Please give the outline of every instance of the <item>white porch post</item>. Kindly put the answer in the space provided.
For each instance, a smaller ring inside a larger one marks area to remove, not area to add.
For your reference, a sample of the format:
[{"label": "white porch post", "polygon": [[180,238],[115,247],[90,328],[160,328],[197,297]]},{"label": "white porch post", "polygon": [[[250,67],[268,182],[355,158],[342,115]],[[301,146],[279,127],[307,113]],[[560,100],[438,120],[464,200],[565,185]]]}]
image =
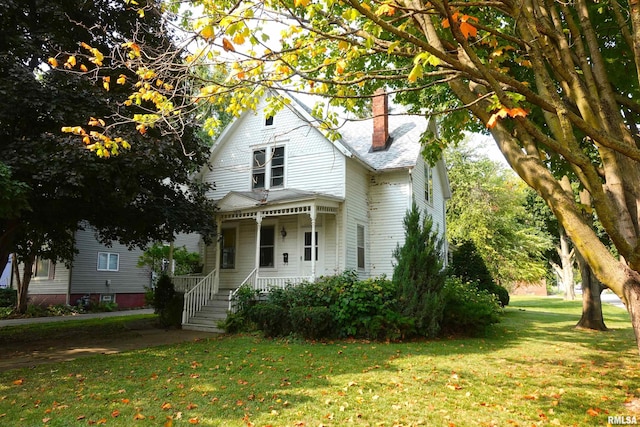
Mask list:
[{"label": "white porch post", "polygon": [[316,207],[315,202],[311,207],[310,218],[311,216],[311,281],[315,280],[316,274],[316,243],[317,245],[316,238]]},{"label": "white porch post", "polygon": [[[259,275],[260,255],[260,246],[261,232],[262,214],[258,211],[256,218],[257,229],[256,230],[256,240],[255,259],[256,279]],[[254,278],[254,288],[256,281]]]},{"label": "white porch post", "polygon": [[215,264],[214,262],[215,268],[216,273],[214,279],[214,293],[217,293],[219,289],[220,264],[222,255],[221,253],[222,247],[222,221],[219,217],[216,220],[216,227],[218,235],[216,241]]}]

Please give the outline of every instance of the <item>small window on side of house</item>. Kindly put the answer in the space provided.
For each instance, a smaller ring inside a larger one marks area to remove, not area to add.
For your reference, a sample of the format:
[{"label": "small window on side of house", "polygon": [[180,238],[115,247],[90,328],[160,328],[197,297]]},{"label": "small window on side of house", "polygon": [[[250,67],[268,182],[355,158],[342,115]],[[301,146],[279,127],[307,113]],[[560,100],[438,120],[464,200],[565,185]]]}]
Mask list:
[{"label": "small window on side of house", "polygon": [[274,117],[272,116],[268,116],[270,117],[266,117],[265,122],[265,126],[273,126],[274,121]]},{"label": "small window on side of house", "polygon": [[425,201],[429,203],[433,203],[433,176],[432,169],[429,165],[425,164],[424,175],[425,197]]},{"label": "small window on side of house", "polygon": [[284,184],[284,168],[285,164],[284,151],[284,146],[274,148],[272,155],[271,162],[271,188],[278,187],[282,187]]},{"label": "small window on side of house", "polygon": [[365,227],[362,225],[357,225],[357,265],[358,269],[365,269]]},{"label": "small window on side of house", "polygon": [[[304,261],[312,261],[312,236],[311,232],[304,232]],[[318,232],[315,232],[315,260],[318,261]]]},{"label": "small window on side of house", "polygon": [[119,271],[119,253],[98,252],[97,269],[99,271]]}]

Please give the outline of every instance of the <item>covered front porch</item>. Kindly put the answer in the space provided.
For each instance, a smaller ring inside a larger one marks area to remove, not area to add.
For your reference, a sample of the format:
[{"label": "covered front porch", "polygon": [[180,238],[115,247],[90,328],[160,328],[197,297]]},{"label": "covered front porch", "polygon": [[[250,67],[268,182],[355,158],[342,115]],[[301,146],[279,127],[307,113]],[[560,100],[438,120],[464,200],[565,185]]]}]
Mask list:
[{"label": "covered front porch", "polygon": [[219,213],[217,217],[219,236],[215,244],[206,248],[205,259],[205,271],[209,272],[207,276],[187,278],[175,278],[174,283],[185,291],[185,310],[182,323],[188,323],[190,318],[212,301],[226,301],[226,310],[232,310],[233,296],[241,286],[247,285],[256,290],[267,292],[271,289],[313,280],[320,275],[334,274],[341,269],[340,256],[342,245],[339,238],[341,228],[340,213],[341,199],[322,194],[292,190],[279,190],[268,192],[231,192],[218,202]]}]

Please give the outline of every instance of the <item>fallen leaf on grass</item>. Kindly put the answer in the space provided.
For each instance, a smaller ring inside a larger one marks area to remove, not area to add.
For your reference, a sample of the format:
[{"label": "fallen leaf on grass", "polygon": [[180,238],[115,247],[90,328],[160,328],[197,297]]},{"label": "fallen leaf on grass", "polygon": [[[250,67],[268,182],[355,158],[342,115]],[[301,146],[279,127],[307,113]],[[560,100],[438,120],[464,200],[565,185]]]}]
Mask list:
[{"label": "fallen leaf on grass", "polygon": [[136,413],[133,418],[135,420],[142,420],[146,418],[142,413]]},{"label": "fallen leaf on grass", "polygon": [[597,416],[600,414],[601,410],[598,408],[590,408],[585,412],[589,415],[593,417]]}]

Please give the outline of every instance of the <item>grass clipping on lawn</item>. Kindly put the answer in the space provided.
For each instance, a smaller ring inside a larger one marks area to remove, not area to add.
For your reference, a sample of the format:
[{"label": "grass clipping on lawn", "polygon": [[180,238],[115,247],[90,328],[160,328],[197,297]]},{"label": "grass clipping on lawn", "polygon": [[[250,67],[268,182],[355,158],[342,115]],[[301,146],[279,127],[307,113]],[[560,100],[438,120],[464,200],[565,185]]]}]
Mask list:
[{"label": "grass clipping on lawn", "polygon": [[404,343],[386,343],[349,340],[311,343],[298,340],[268,340],[255,335],[232,336],[116,354],[91,357],[25,370],[16,370],[0,373],[0,425],[49,426],[107,425],[112,426],[340,426],[456,426],[607,425],[610,416],[637,417],[640,380],[640,362],[627,312],[608,305],[603,308],[609,332],[597,332],[574,329],[581,313],[581,301],[569,302],[554,298],[514,297],[502,320],[487,337],[470,339],[445,339]]}]

